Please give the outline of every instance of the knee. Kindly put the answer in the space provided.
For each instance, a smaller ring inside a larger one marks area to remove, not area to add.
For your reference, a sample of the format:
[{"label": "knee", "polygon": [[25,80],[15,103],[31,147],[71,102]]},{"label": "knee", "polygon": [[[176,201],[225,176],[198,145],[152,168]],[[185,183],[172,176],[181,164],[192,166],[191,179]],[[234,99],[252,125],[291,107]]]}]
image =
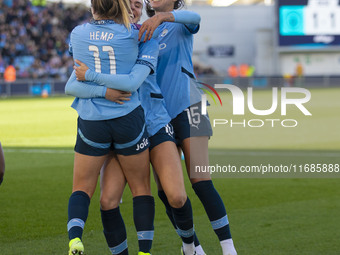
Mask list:
[{"label": "knee", "polygon": [[100,200],[101,209],[104,210],[110,210],[118,207],[120,203],[121,197],[111,197],[103,195],[101,195]]},{"label": "knee", "polygon": [[146,196],[144,195],[150,196],[151,194],[151,188],[149,183],[141,183],[140,185],[136,185],[130,186],[130,190],[133,197],[140,196]]},{"label": "knee", "polygon": [[168,196],[167,194],[168,201],[171,207],[175,208],[179,208],[183,207],[187,199],[187,195],[185,193],[183,194],[177,193],[179,194],[171,194]]}]

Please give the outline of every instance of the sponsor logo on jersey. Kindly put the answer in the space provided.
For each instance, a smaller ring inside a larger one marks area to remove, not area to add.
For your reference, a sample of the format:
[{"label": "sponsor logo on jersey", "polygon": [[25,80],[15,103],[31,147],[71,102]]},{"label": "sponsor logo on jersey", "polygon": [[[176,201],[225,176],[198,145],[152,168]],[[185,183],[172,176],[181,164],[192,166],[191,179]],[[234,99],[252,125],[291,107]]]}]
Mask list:
[{"label": "sponsor logo on jersey", "polygon": [[142,59],[155,59],[155,57],[148,55],[142,55]]},{"label": "sponsor logo on jersey", "polygon": [[147,138],[143,138],[143,141],[141,143],[137,144],[136,152],[137,151],[138,151],[146,147],[149,143],[148,139]]}]

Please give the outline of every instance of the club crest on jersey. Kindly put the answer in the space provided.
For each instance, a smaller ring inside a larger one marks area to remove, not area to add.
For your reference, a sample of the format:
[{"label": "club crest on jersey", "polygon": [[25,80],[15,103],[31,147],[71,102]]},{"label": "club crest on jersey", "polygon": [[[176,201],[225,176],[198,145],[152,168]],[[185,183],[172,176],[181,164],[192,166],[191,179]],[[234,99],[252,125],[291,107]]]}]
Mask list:
[{"label": "club crest on jersey", "polygon": [[166,35],[167,35],[168,31],[167,29],[164,29],[161,34],[160,36],[163,37]]}]

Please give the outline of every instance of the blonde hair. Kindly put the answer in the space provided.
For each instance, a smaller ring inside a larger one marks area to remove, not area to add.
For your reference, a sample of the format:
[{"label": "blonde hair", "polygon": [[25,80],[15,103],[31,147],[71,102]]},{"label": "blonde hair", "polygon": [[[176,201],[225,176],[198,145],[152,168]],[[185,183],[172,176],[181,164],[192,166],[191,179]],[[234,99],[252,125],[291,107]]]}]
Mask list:
[{"label": "blonde hair", "polygon": [[91,0],[91,4],[93,9],[93,12],[102,18],[114,19],[117,23],[122,24],[128,29],[130,29],[130,14],[132,13],[129,0]]}]

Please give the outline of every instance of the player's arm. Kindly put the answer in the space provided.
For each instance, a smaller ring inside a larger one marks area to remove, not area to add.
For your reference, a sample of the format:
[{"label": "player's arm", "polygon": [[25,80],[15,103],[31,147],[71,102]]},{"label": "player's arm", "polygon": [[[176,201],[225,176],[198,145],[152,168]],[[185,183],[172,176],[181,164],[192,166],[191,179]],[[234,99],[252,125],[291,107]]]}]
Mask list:
[{"label": "player's arm", "polygon": [[[108,89],[105,87],[101,87],[93,85],[82,83],[76,80],[76,76],[74,72],[72,72],[71,76],[68,81],[65,87],[65,92],[66,94],[81,98],[85,98],[104,97],[108,100],[121,104],[125,101],[129,101],[130,99],[131,93],[112,89]],[[69,52],[72,57],[73,55],[73,50],[71,41],[70,39],[69,48]],[[72,30],[71,37],[72,39],[73,32]]]},{"label": "player's arm", "polygon": [[0,144],[0,186],[1,184],[2,183],[5,171],[5,160],[3,150],[1,145],[1,141]]},{"label": "player's arm", "polygon": [[198,31],[201,18],[199,14],[191,11],[183,10],[173,10],[175,11],[167,12],[161,12],[156,14],[152,17],[145,21],[142,25],[139,31],[139,39],[140,41],[145,32],[145,40],[149,39],[152,37],[155,30],[158,26],[164,22],[172,22],[184,24],[188,28],[191,33],[195,33]]},{"label": "player's arm", "polygon": [[[77,60],[76,59],[76,63],[80,66],[75,68],[75,69],[78,80],[83,80],[95,82],[99,85],[114,89],[127,91],[132,92],[136,91],[141,85],[150,73],[150,67],[143,64],[135,64],[131,70],[130,74],[114,74],[116,75],[108,74],[98,73],[89,69],[85,64]],[[84,69],[86,69],[84,77],[83,75]]]},{"label": "player's arm", "polygon": [[105,97],[106,89],[106,87],[101,86],[97,86],[84,83],[77,80],[76,76],[75,71],[73,71],[65,86],[65,94],[70,95],[81,98],[88,98]]},{"label": "player's arm", "polygon": [[139,48],[139,55],[136,63],[129,74],[104,74],[95,72],[89,69],[85,64],[78,60],[75,60],[78,65],[74,67],[76,76],[78,80],[85,81],[90,81],[94,82],[99,85],[120,90],[129,91],[133,92],[137,90],[141,85],[150,73],[154,72],[157,64],[157,60],[159,49],[158,44],[156,40],[153,39],[145,43],[140,43]]},{"label": "player's arm", "polygon": [[173,22],[184,24],[187,29],[193,34],[198,32],[200,24],[201,18],[199,14],[191,11],[183,10],[175,10],[171,12],[173,14],[175,21]]},{"label": "player's arm", "polygon": [[111,89],[101,86],[93,85],[86,83],[78,81],[76,78],[75,72],[73,72],[70,77],[65,87],[65,93],[72,96],[80,98],[103,98],[105,97],[106,99],[117,103],[122,104],[126,101],[130,100],[131,93],[128,92]]}]

